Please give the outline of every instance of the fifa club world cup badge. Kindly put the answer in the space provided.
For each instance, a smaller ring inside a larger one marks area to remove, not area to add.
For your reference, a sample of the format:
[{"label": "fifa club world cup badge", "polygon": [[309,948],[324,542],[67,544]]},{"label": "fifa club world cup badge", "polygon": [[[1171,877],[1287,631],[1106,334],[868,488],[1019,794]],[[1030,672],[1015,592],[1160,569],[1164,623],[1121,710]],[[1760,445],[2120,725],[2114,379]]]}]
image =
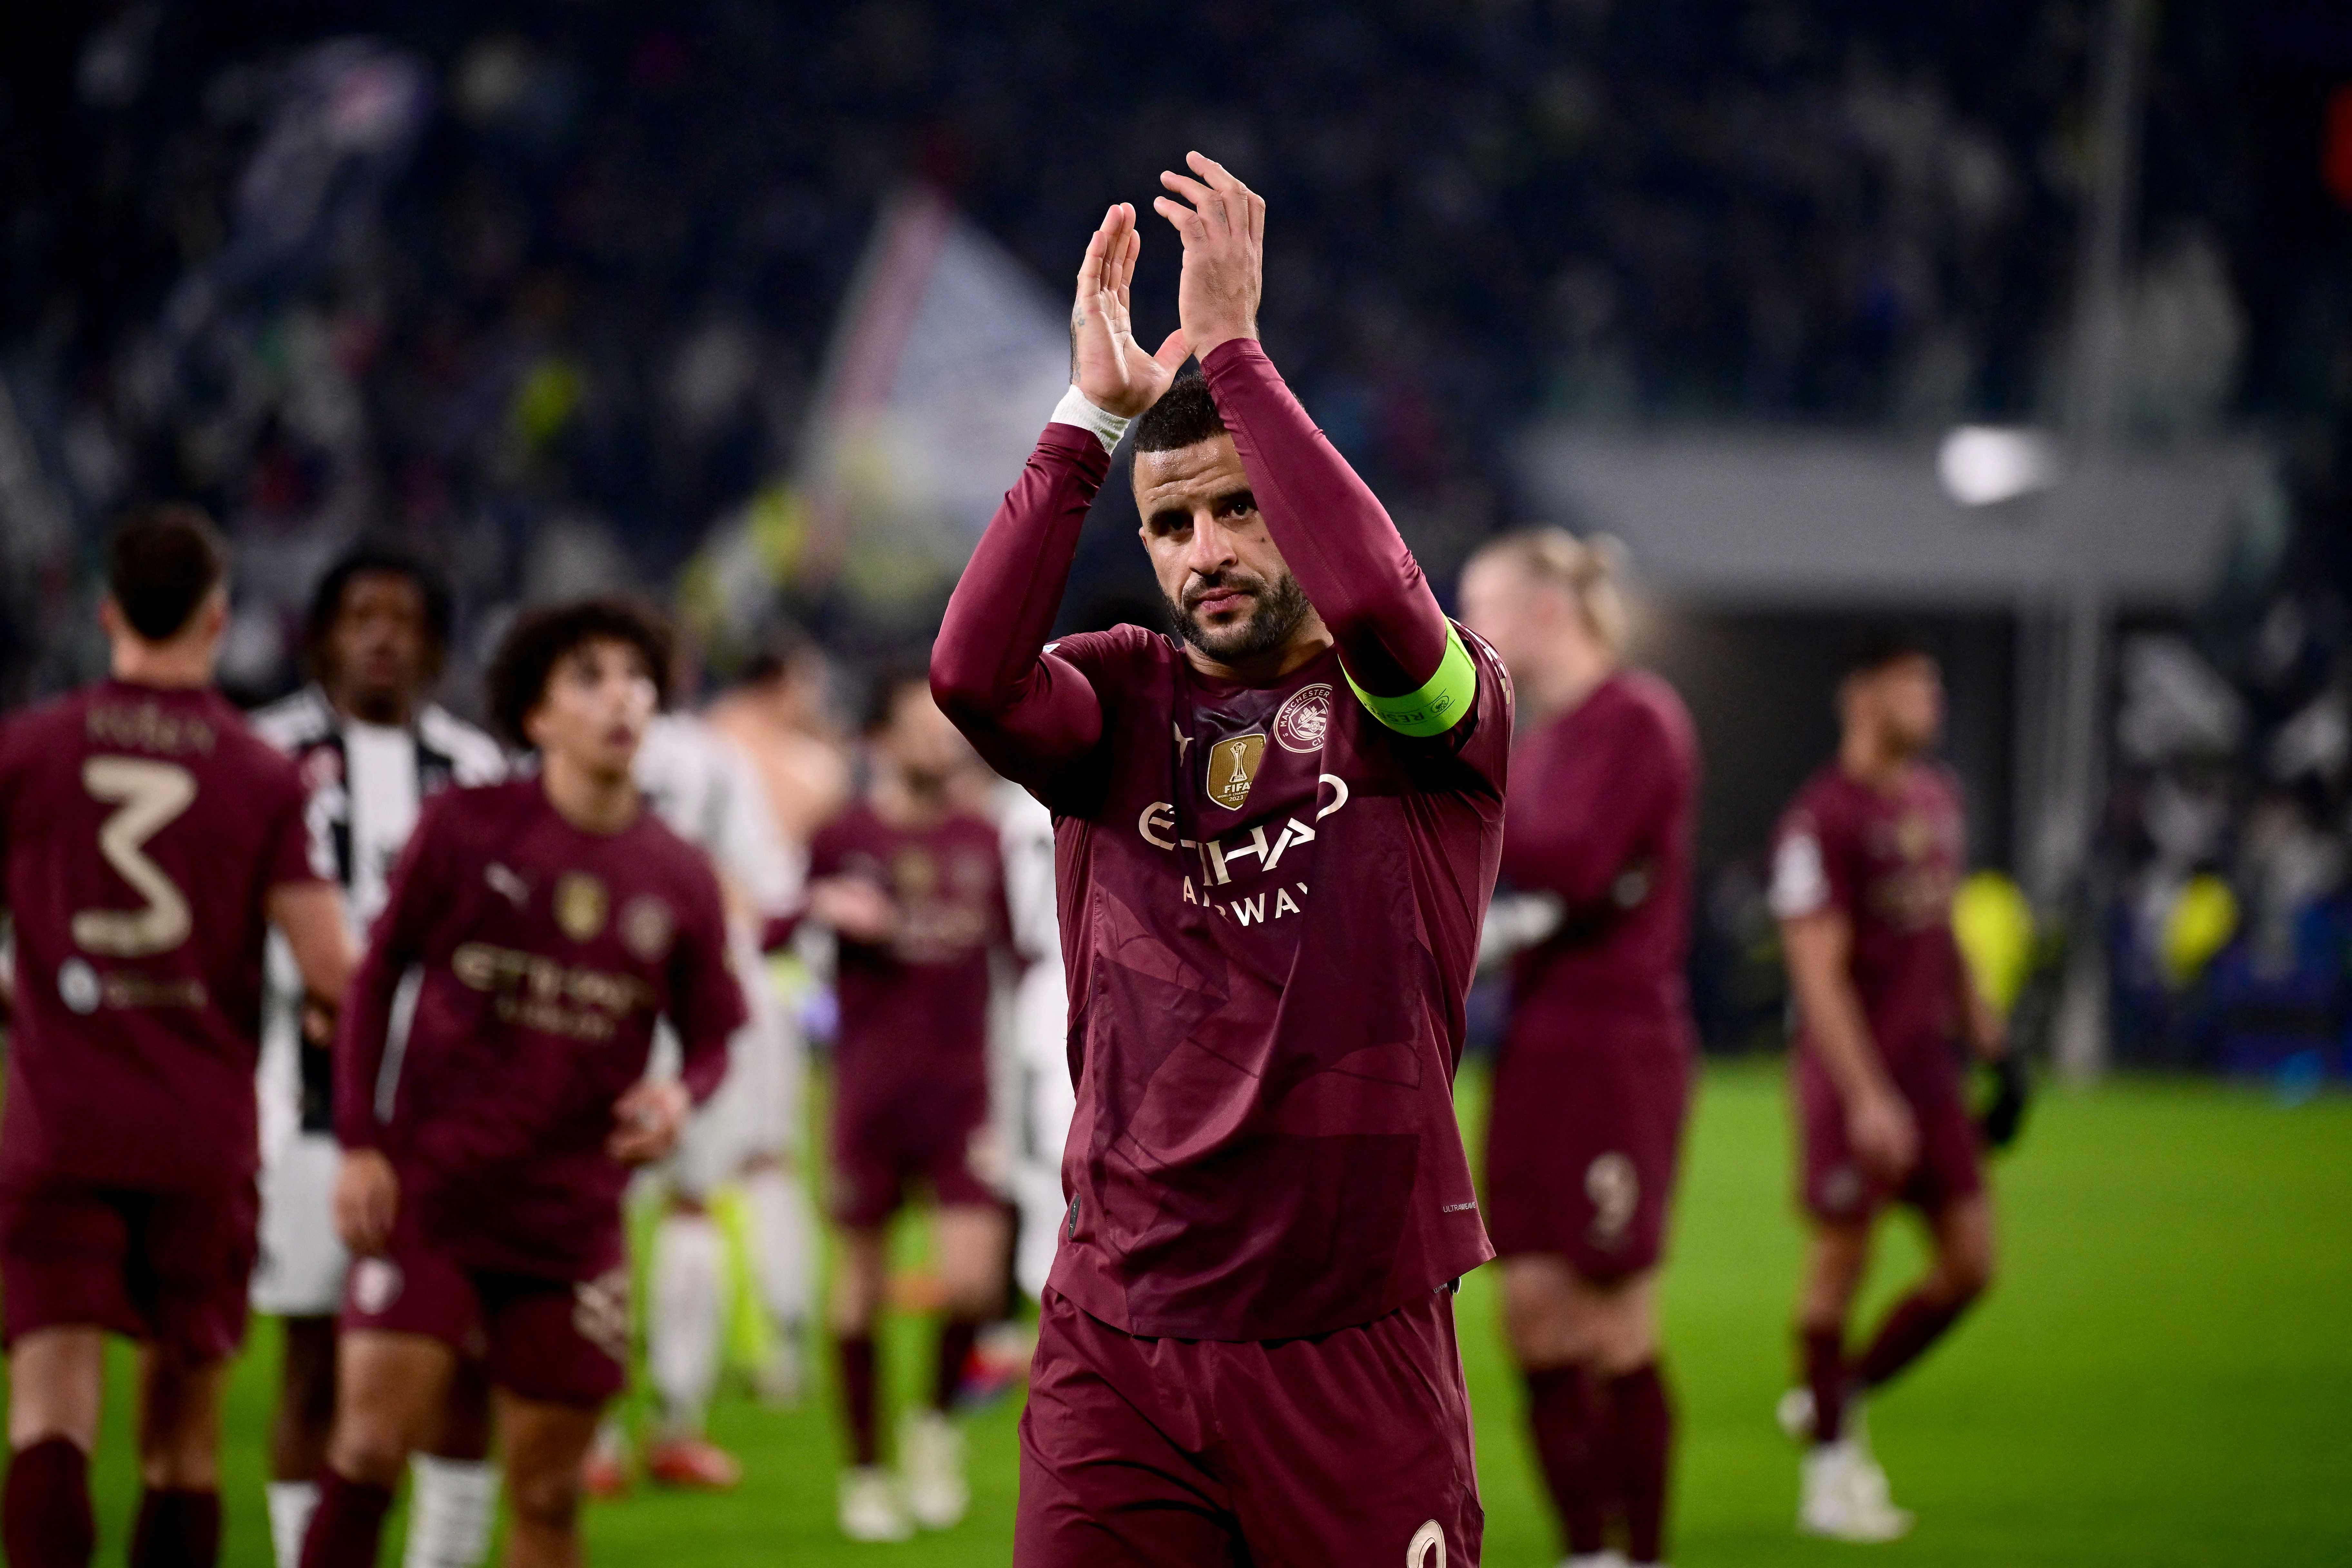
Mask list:
[{"label": "fifa club world cup badge", "polygon": [[1216,742],[1208,752],[1206,787],[1208,795],[1219,805],[1236,812],[1244,807],[1266,748],[1266,736],[1262,732],[1252,732]]},{"label": "fifa club world cup badge", "polygon": [[592,875],[575,872],[564,875],[556,885],[553,897],[553,911],[560,929],[573,941],[584,942],[593,939],[603,930],[607,913],[608,897],[603,883]]},{"label": "fifa club world cup badge", "polygon": [[1300,754],[1318,754],[1323,747],[1333,700],[1333,688],[1328,683],[1318,682],[1302,688],[1285,701],[1276,713],[1273,726],[1274,738],[1285,750]]}]

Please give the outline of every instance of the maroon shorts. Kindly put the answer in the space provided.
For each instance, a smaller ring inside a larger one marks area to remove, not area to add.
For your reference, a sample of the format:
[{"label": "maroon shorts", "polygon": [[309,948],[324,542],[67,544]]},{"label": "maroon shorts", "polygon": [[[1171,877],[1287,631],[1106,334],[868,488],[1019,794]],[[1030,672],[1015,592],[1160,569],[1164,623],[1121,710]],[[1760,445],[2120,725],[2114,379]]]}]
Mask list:
[{"label": "maroon shorts", "polygon": [[924,1115],[919,1109],[898,1115],[877,1113],[835,1119],[828,1204],[837,1224],[853,1230],[879,1229],[906,1202],[913,1188],[927,1187],[938,1206],[997,1206],[1002,1203],[1001,1173],[983,1100],[979,1106],[952,1114]]},{"label": "maroon shorts", "polygon": [[1625,1278],[1654,1268],[1662,1255],[1691,1093],[1691,1056],[1685,1040],[1659,1031],[1553,1030],[1528,1019],[1528,1028],[1515,1027],[1496,1069],[1487,1138],[1486,1194],[1489,1234],[1500,1257],[1543,1253],[1565,1258],[1580,1276],[1600,1282]]},{"label": "maroon shorts", "polygon": [[600,1406],[623,1390],[629,1342],[629,1273],[624,1263],[584,1281],[468,1268],[411,1226],[401,1226],[384,1256],[356,1259],[348,1272],[341,1329],[413,1334],[443,1342],[465,1360],[480,1363],[491,1384],[526,1399],[582,1407]]},{"label": "maroon shorts", "polygon": [[1802,1208],[1825,1225],[1867,1222],[1891,1203],[1902,1203],[1931,1215],[1983,1191],[1979,1135],[1965,1101],[1961,1077],[1956,1063],[1937,1047],[1911,1053],[1895,1065],[1891,1075],[1916,1120],[1920,1155],[1909,1176],[1892,1184],[1870,1178],[1850,1151],[1844,1104],[1824,1068],[1808,1049],[1795,1052],[1791,1072],[1799,1126]]},{"label": "maroon shorts", "polygon": [[1092,1318],[1051,1289],[1044,1300],[1028,1403],[1020,1425],[1021,1467],[1013,1553],[1014,1568],[1198,1568],[1201,1564],[1475,1568],[1483,1536],[1471,1422],[1449,1295],[1441,1291],[1369,1324],[1302,1340],[1234,1342],[1133,1337]]},{"label": "maroon shorts", "polygon": [[257,1258],[257,1193],[249,1178],[223,1190],[195,1193],[135,1191],[35,1179],[0,1188],[0,1338],[11,1346],[25,1334],[49,1328],[95,1327],[149,1342],[196,1362],[234,1355],[244,1341],[251,1274]]}]

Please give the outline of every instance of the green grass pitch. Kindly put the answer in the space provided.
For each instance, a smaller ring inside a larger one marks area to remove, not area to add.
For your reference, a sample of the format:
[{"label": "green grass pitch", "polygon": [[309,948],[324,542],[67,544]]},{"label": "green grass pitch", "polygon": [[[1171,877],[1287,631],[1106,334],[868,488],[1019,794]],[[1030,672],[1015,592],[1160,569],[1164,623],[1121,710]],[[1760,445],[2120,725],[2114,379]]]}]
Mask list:
[{"label": "green grass pitch", "polygon": [[[2352,1563],[2352,1100],[2337,1096],[2288,1110],[2259,1091],[2201,1083],[2119,1080],[2093,1091],[2047,1093],[2020,1149],[1995,1171],[2003,1226],[2003,1273],[1985,1308],[1874,1410],[1874,1436],[1900,1500],[1921,1516],[1915,1535],[1895,1546],[1858,1549],[1798,1540],[1792,1531],[1796,1460],[1769,1419],[1788,1371],[1787,1318],[1799,1239],[1787,1200],[1790,1138],[1776,1070],[1740,1065],[1710,1068],[1694,1124],[1666,1302],[1669,1352],[1683,1419],[1673,1557],[1685,1568],[1877,1561],[1892,1565]],[[975,1507],[964,1526],[902,1547],[853,1547],[833,1531],[835,1443],[824,1399],[782,1415],[729,1395],[715,1414],[715,1432],[744,1458],[747,1484],[725,1498],[642,1493],[590,1510],[591,1557],[604,1564],[977,1564],[1007,1561],[1014,1489],[1013,1405],[1000,1405],[971,1422]],[[1499,1350],[1490,1280],[1468,1280],[1458,1307],[1479,1431],[1488,1564],[1537,1568],[1559,1558],[1519,1434],[1517,1392]],[[259,1568],[269,1563],[260,1490],[262,1440],[275,1330],[262,1324],[235,1386],[226,1458],[227,1563]],[[117,1361],[100,1465],[102,1562],[120,1563],[132,1488],[122,1362]],[[1916,1262],[1915,1243],[1893,1232],[1874,1288],[1882,1301]],[[903,1324],[890,1364],[902,1394],[919,1379],[923,1342]],[[1475,1121],[1482,1083],[1472,1074],[1461,1098]]]}]

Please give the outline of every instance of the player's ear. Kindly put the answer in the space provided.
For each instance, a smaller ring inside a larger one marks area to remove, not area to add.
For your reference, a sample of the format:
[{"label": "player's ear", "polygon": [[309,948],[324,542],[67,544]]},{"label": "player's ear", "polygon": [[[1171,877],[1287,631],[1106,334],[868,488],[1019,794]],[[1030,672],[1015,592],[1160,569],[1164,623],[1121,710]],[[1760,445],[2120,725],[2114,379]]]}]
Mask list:
[{"label": "player's ear", "polygon": [[201,640],[209,643],[215,642],[225,636],[229,621],[229,605],[227,584],[224,582],[215,585],[198,610],[195,619]]},{"label": "player's ear", "polygon": [[98,616],[103,632],[110,640],[121,640],[128,633],[129,627],[121,609],[111,595],[102,595],[100,602]]}]

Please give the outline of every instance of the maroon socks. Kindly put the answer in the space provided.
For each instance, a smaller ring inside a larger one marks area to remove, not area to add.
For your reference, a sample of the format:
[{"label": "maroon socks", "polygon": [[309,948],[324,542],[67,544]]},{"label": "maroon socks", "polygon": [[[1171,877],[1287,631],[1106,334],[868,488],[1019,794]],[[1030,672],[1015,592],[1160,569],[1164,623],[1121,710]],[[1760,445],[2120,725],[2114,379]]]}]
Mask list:
[{"label": "maroon socks", "polygon": [[88,1486],[88,1456],[68,1438],[51,1436],[13,1454],[0,1503],[0,1539],[9,1568],[87,1568],[95,1554],[96,1531]]},{"label": "maroon socks", "polygon": [[869,1335],[844,1336],[836,1340],[840,1398],[854,1465],[866,1468],[880,1462],[877,1421],[877,1378],[876,1341]]},{"label": "maroon socks", "polygon": [[1580,1365],[1527,1373],[1529,1424],[1542,1475],[1559,1515],[1569,1553],[1578,1557],[1604,1551],[1612,1516],[1622,1516],[1628,1559],[1634,1564],[1655,1563],[1662,1554],[1673,1436],[1673,1411],[1663,1377],[1655,1363],[1602,1381]]},{"label": "maroon socks", "polygon": [[932,1405],[941,1412],[950,1411],[976,1341],[979,1325],[972,1321],[951,1317],[941,1323],[937,1344]]},{"label": "maroon socks", "polygon": [[1843,1329],[1807,1329],[1801,1331],[1801,1348],[1804,1378],[1811,1394],[1813,1405],[1813,1443],[1829,1445],[1841,1437],[1848,1374]]},{"label": "maroon socks", "polygon": [[[88,1457],[68,1438],[51,1436],[13,1456],[0,1508],[0,1537],[9,1568],[87,1568],[94,1557],[97,1532],[88,1489]],[[217,1491],[149,1489],[142,1497],[128,1556],[129,1568],[215,1568],[219,1557],[221,1514]]]},{"label": "maroon socks", "polygon": [[1580,1365],[1530,1371],[1524,1375],[1528,1395],[1528,1416],[1538,1462],[1561,1522],[1569,1552],[1575,1556],[1601,1552],[1605,1545],[1606,1489],[1598,1454],[1600,1411],[1590,1374]]},{"label": "maroon socks", "polygon": [[1614,1492],[1622,1505],[1628,1560],[1633,1564],[1653,1564],[1661,1561],[1673,1438],[1673,1410],[1663,1378],[1655,1362],[1632,1372],[1609,1379],[1605,1386],[1609,1427],[1604,1447],[1613,1464]]},{"label": "maroon socks", "polygon": [[214,1568],[218,1562],[221,1534],[221,1510],[217,1490],[150,1489],[142,1493],[128,1561],[131,1568]]},{"label": "maroon socks", "polygon": [[1854,1383],[1864,1390],[1883,1385],[1916,1361],[1957,1322],[1970,1303],[1966,1298],[1957,1302],[1937,1300],[1916,1290],[1891,1308],[1853,1370]]},{"label": "maroon socks", "polygon": [[320,1472],[319,1500],[304,1542],[299,1568],[375,1568],[383,1521],[394,1500],[392,1489],[346,1479],[329,1467]]}]

